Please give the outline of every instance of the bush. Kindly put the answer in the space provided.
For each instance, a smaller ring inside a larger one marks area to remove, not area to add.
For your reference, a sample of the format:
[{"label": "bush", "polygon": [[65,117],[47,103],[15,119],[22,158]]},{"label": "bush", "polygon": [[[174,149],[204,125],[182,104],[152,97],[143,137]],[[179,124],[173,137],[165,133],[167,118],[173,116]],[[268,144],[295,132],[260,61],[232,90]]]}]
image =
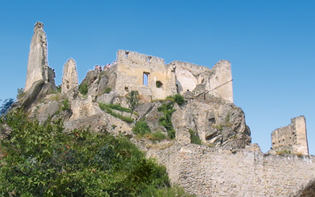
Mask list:
[{"label": "bush", "polygon": [[172,96],[169,96],[165,99],[170,100],[177,103],[179,105],[183,105],[185,102],[184,97],[182,95],[176,94]]},{"label": "bush", "polygon": [[147,125],[146,121],[142,120],[136,122],[134,128],[133,126],[132,130],[134,134],[138,134],[142,136],[146,134],[151,133],[150,127]]},{"label": "bush", "polygon": [[189,129],[191,143],[196,144],[197,144],[201,145],[201,141],[199,137],[198,132],[197,132],[193,130]]},{"label": "bush", "polygon": [[[115,137],[109,133],[101,134],[90,133],[86,130],[74,130],[67,133],[63,132],[62,122],[58,121],[44,125],[39,125],[38,121],[30,121],[24,113],[8,113],[5,118],[0,118],[0,124],[5,123],[13,130],[8,138],[1,140],[1,149],[6,155],[1,159],[0,174],[0,192],[1,196],[9,196],[9,193],[13,193],[17,196],[127,196],[147,196],[151,194],[155,196],[171,196],[173,192],[178,193],[176,187],[175,190],[169,189],[170,184],[165,167],[158,165],[153,159],[146,159],[144,154],[140,151],[127,139],[123,137]],[[187,196],[181,190],[178,196]]]},{"label": "bush", "polygon": [[86,95],[88,92],[88,84],[84,83],[82,84],[80,84],[78,89],[79,91],[82,95]]},{"label": "bush", "polygon": [[17,93],[18,91],[17,98],[17,99],[21,99],[25,94],[24,88],[18,88]]},{"label": "bush", "polygon": [[61,109],[63,110],[61,111],[65,111],[71,109],[71,107],[70,103],[68,99],[64,99],[66,100],[62,101],[62,105],[63,105]]},{"label": "bush", "polygon": [[172,114],[175,110],[174,108],[173,110],[174,102],[170,101],[167,101],[167,102],[163,104],[159,107],[158,106],[158,111],[163,113],[164,116],[159,118],[159,124],[165,128],[167,130],[168,136],[171,139],[175,139],[175,129],[174,131],[173,126],[171,120]]},{"label": "bush", "polygon": [[110,89],[112,88],[108,87],[104,90],[104,93],[108,93],[112,90]]}]

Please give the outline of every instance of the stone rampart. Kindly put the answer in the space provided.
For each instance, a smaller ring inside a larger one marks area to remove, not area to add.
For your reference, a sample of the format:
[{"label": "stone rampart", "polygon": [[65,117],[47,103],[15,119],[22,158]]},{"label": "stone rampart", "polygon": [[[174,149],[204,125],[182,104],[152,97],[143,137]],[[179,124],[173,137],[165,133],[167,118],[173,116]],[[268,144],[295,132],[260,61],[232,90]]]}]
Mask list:
[{"label": "stone rampart", "polygon": [[255,196],[278,196],[276,197],[294,195],[302,188],[308,184],[315,176],[315,156],[310,157],[306,156],[299,157],[295,155],[265,155],[259,151],[255,151],[246,149],[238,150],[226,150],[191,144],[185,145],[176,144],[168,147],[165,145],[159,149],[149,149],[147,155],[151,157],[157,157],[159,162],[166,165],[172,183],[176,183],[184,187],[187,191],[195,194],[200,197],[217,196],[246,196],[250,197]]}]

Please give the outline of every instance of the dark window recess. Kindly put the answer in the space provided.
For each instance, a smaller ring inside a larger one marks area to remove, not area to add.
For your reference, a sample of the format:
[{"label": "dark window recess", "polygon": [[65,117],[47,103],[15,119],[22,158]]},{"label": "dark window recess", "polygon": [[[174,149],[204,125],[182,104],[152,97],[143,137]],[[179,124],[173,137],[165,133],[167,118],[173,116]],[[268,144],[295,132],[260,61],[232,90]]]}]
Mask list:
[{"label": "dark window recess", "polygon": [[161,88],[163,85],[164,84],[160,81],[156,81],[156,86],[157,88]]}]

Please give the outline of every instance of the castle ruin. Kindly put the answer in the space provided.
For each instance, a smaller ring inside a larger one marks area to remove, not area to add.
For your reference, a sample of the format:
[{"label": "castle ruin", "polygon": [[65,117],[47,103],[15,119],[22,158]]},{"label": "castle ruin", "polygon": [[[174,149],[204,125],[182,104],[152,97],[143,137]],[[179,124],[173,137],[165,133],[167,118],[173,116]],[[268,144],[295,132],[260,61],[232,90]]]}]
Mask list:
[{"label": "castle ruin", "polygon": [[287,126],[279,128],[273,131],[271,135],[272,141],[272,149],[275,151],[281,152],[285,152],[300,155],[309,155],[307,140],[306,123],[305,118],[304,116],[301,116],[291,119],[291,124]]},{"label": "castle ruin", "polygon": [[232,76],[230,63],[226,60],[222,60],[215,65],[212,69],[190,63],[175,61],[165,65],[164,59],[135,52],[120,50],[117,53],[117,64],[112,66],[111,70],[115,75],[114,90],[121,95],[126,95],[129,91],[134,90],[138,91],[144,100],[148,101],[167,98],[165,97],[176,94],[182,94],[188,91],[192,91],[199,85],[204,85],[206,92],[212,95],[220,98],[230,103],[233,103]]},{"label": "castle ruin", "polygon": [[[118,134],[126,132],[132,136],[131,128],[133,123],[129,124],[102,111],[97,102],[111,103],[122,103],[120,99],[133,90],[138,91],[143,101],[147,101],[139,111],[140,117],[146,117],[152,130],[164,129],[158,124],[159,114],[158,109],[159,102],[147,103],[153,100],[164,99],[168,96],[176,94],[184,95],[187,102],[184,106],[175,106],[176,110],[172,116],[172,122],[177,138],[173,141],[165,141],[146,150],[148,156],[157,157],[160,163],[165,165],[172,183],[178,184],[190,192],[202,196],[287,196],[299,191],[308,192],[305,186],[308,184],[315,188],[315,177],[312,173],[315,169],[315,156],[309,156],[306,132],[306,125],[304,115],[293,119],[290,125],[275,130],[272,134],[272,148],[277,153],[282,152],[291,154],[263,154],[257,145],[251,144],[250,131],[245,122],[244,112],[233,104],[233,87],[230,61],[222,60],[215,64],[213,69],[185,62],[175,61],[168,64],[161,58],[124,50],[118,50],[116,63],[106,71],[95,70],[89,71],[86,78],[80,84],[87,83],[88,87],[87,97],[80,96],[78,92],[78,79],[76,65],[74,59],[69,59],[64,66],[62,82],[62,95],[71,101],[71,111],[65,119],[65,128],[71,128],[90,125],[94,129],[103,129]],[[47,56],[47,42],[42,23],[36,22],[34,29],[34,33],[31,43],[25,88],[26,95],[22,100],[23,106],[29,106],[35,102],[39,95],[46,96],[55,87],[54,72],[48,65]],[[59,100],[50,102],[48,97],[47,101],[33,107],[46,113],[38,115],[46,118],[50,108],[58,109]],[[196,145],[191,143],[189,130],[195,130],[201,138],[203,145]],[[76,93],[76,97],[71,98],[65,94],[72,89]],[[107,87],[111,88],[109,93],[105,91]]]}]

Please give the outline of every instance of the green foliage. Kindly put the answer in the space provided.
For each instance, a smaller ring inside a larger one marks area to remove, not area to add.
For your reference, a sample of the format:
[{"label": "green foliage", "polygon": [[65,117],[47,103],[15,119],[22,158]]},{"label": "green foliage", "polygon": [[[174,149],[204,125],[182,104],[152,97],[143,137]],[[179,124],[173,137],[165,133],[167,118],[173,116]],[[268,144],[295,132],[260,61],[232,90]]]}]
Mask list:
[{"label": "green foliage", "polygon": [[18,88],[17,90],[18,94],[17,95],[17,99],[18,99],[22,98],[25,94],[24,88]]},{"label": "green foliage", "polygon": [[164,103],[159,107],[158,106],[158,111],[162,113],[163,113],[164,116],[159,118],[159,124],[165,128],[167,130],[168,136],[170,139],[174,139],[175,137],[175,129],[174,131],[173,126],[171,120],[172,114],[175,110],[174,108],[173,110],[174,102],[170,101],[168,101]]},{"label": "green foliage", "polygon": [[109,104],[99,103],[99,107],[104,111],[109,114],[111,114],[111,115],[120,119],[128,123],[132,123],[134,120],[130,117],[126,117],[113,111],[112,109],[114,108],[118,109],[116,108],[122,109],[119,111],[123,110],[127,110],[129,113],[128,109],[129,110],[131,109],[124,108],[119,105],[115,105]]},{"label": "green foliage", "polygon": [[84,84],[80,84],[78,89],[81,94],[83,95],[87,95],[88,91],[88,84],[86,83],[82,83]]},{"label": "green foliage", "polygon": [[108,87],[104,90],[104,93],[108,93],[112,90],[110,89],[112,88]]},{"label": "green foliage", "polygon": [[57,90],[57,93],[61,93],[61,85],[57,85],[59,86],[56,86]]},{"label": "green foliage", "polygon": [[150,140],[154,141],[158,140],[156,141],[160,141],[167,138],[163,132],[159,131],[158,131],[154,133],[151,133],[150,136]]},{"label": "green foliage", "polygon": [[230,113],[228,113],[225,118],[225,121],[226,123],[230,121]]},{"label": "green foliage", "polygon": [[71,109],[71,105],[68,99],[64,99],[66,100],[62,101],[62,106],[61,110],[64,111]]},{"label": "green foliage", "polygon": [[126,112],[131,113],[132,111],[133,110],[120,106],[122,105],[116,104],[106,104],[109,108],[117,110],[122,112]]},{"label": "green foliage", "polygon": [[132,133],[138,134],[142,136],[145,134],[151,133],[150,127],[147,124],[145,120],[139,120],[141,121],[137,121],[135,124],[135,125],[132,130],[134,132]]},{"label": "green foliage", "polygon": [[201,145],[201,141],[199,137],[198,132],[197,132],[193,130],[189,129],[191,143],[196,144],[197,144]]},{"label": "green foliage", "polygon": [[38,121],[30,121],[24,113],[10,113],[0,119],[0,124],[5,122],[13,130],[9,137],[1,141],[1,149],[4,153],[5,157],[1,158],[0,175],[0,196],[10,196],[9,193],[15,193],[15,196],[125,196],[188,196],[183,191],[176,188],[172,189],[168,189],[170,185],[165,167],[158,165],[154,160],[146,159],[144,154],[140,151],[128,139],[121,137],[115,137],[107,133],[103,134],[94,134],[84,130],[75,130],[67,133],[63,132],[62,122],[48,123],[45,125],[39,125]]},{"label": "green foliage", "polygon": [[139,122],[138,120],[132,130],[133,132],[134,133],[140,136],[153,141],[160,141],[167,138],[164,134],[163,132],[159,131],[152,133],[149,126],[147,124],[145,120],[140,120]]},{"label": "green foliage", "polygon": [[179,105],[183,105],[185,103],[184,98],[182,95],[176,94],[175,95],[169,96],[165,99],[167,99],[175,102]]},{"label": "green foliage", "polygon": [[128,104],[130,109],[133,111],[134,111],[134,110],[139,104],[139,102],[140,100],[138,91],[132,91],[126,96],[127,102]]}]

